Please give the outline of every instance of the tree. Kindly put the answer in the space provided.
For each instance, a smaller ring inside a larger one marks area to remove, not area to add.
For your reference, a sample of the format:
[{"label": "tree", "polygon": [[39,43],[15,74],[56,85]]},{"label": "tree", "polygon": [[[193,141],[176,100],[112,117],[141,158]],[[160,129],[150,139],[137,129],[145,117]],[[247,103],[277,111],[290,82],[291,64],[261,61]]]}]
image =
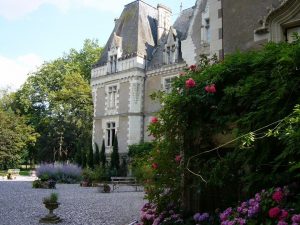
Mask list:
[{"label": "tree", "polygon": [[94,156],[93,152],[93,148],[91,147],[89,148],[88,157],[88,163],[87,161],[89,168],[94,169],[94,159],[93,154]]},{"label": "tree", "polygon": [[11,167],[17,166],[21,159],[22,158],[27,160],[28,156],[28,149],[35,144],[38,135],[32,126],[27,126],[25,118],[16,114],[8,106],[8,102],[12,100],[12,95],[4,94],[0,100],[0,153],[0,165],[5,169],[10,166]]},{"label": "tree", "polygon": [[87,159],[86,152],[83,148],[81,152],[82,156],[82,168],[86,168],[87,166]]},{"label": "tree", "polygon": [[95,148],[94,163],[95,166],[100,166],[100,153],[99,148],[97,143],[95,143]]},{"label": "tree", "polygon": [[115,136],[113,144],[113,150],[111,156],[111,170],[116,171],[118,173],[120,168],[120,164],[118,148],[118,141],[117,136]]},{"label": "tree", "polygon": [[62,147],[67,153],[65,159],[71,160],[75,160],[76,156],[81,154],[81,152],[76,153],[76,151],[81,151],[81,147],[85,148],[90,145],[92,125],[92,114],[93,108],[90,84],[90,70],[101,54],[102,48],[100,48],[97,41],[86,40],[82,49],[79,51],[72,49],[62,57],[49,62],[45,62],[39,69],[31,74],[20,90],[16,92],[14,100],[11,104],[14,111],[26,117],[28,124],[32,126],[40,135],[35,146],[31,151],[39,161],[46,161],[53,160],[53,152],[59,147],[61,134],[63,139]]},{"label": "tree", "polygon": [[101,147],[100,158],[100,162],[103,168],[105,168],[106,164],[106,160],[105,147],[105,141],[103,138],[102,146]]}]

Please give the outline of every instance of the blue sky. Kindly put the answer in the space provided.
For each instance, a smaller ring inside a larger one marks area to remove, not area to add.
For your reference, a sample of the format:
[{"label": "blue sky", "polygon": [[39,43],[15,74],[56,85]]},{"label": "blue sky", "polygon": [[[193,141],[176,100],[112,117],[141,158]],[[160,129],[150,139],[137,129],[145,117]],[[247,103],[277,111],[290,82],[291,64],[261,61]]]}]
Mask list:
[{"label": "blue sky", "polygon": [[[13,90],[19,87],[26,79],[28,73],[35,70],[44,61],[48,61],[61,56],[71,48],[80,49],[85,38],[98,39],[101,45],[105,45],[114,25],[114,19],[120,15],[125,4],[132,2],[132,0],[111,0],[107,1],[103,0],[0,0],[0,88],[11,87]],[[172,8],[175,19],[179,12],[181,2],[183,5],[183,9],[193,6],[196,0],[144,0],[155,7],[159,2]]]}]

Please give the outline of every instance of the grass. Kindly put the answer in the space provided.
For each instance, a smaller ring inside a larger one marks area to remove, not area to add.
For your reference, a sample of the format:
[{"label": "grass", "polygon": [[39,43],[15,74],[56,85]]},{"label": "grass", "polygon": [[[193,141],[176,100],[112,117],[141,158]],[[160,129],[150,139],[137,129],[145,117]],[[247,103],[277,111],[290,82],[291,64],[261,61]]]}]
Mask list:
[{"label": "grass", "polygon": [[0,176],[6,176],[7,174],[7,172],[5,171],[0,171]]},{"label": "grass", "polygon": [[24,176],[30,176],[30,171],[20,171],[19,175]]}]

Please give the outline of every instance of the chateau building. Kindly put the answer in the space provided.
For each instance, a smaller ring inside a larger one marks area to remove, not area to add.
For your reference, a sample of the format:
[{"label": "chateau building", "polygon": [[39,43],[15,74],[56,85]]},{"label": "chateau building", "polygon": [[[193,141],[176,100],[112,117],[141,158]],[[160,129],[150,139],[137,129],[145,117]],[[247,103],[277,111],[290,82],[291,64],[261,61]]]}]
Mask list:
[{"label": "chateau building", "polygon": [[227,54],[239,50],[254,49],[269,41],[292,41],[294,32],[300,33],[300,0],[238,0],[197,0],[193,7],[183,10],[172,25],[171,20],[172,13],[170,8],[159,4],[154,7],[141,0],[136,0],[126,5],[119,18],[115,20],[115,26],[108,40],[100,59],[91,72],[91,82],[94,107],[93,141],[100,146],[104,138],[107,153],[111,153],[114,137],[118,135],[119,147],[119,153],[127,153],[128,145],[151,140],[147,130],[150,120],[160,108],[159,103],[151,101],[150,94],[159,90],[167,92],[171,90],[171,81],[188,65],[197,64],[200,55],[206,55],[210,57],[215,55],[221,59]]}]

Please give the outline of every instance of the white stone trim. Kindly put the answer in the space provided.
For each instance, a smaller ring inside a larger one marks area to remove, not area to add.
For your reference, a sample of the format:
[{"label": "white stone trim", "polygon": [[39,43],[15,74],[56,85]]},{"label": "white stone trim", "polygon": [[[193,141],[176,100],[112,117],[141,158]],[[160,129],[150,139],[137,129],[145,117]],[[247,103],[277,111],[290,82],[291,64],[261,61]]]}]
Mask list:
[{"label": "white stone trim", "polygon": [[[105,111],[104,115],[113,115],[118,114],[119,106],[119,96],[120,84],[118,83],[112,83],[105,86]],[[108,107],[110,99],[108,98],[109,96],[109,87],[114,87],[112,86],[116,86],[117,90],[116,93],[116,97],[114,101],[115,101],[115,106],[114,108],[110,108]]]},{"label": "white stone trim", "polygon": [[219,30],[222,29],[223,29],[222,21],[222,17],[220,18],[219,19],[218,12],[221,8],[222,10],[222,6],[221,1],[217,0],[210,0],[209,3],[209,12],[210,24],[211,30],[210,28],[211,35],[210,33],[211,38],[210,45],[210,54],[211,56],[216,55],[219,57],[219,53],[223,48],[223,38],[220,39],[219,36]]},{"label": "white stone trim", "polygon": [[[107,123],[114,122],[115,124],[115,132],[116,136],[118,134],[119,126],[119,116],[110,116],[108,117],[102,118],[102,129],[103,137],[102,137],[105,141],[105,146],[106,144],[106,134],[107,136],[106,130],[107,126],[106,128]],[[106,145],[106,153],[108,153],[108,154],[112,152],[112,147],[107,147]]]},{"label": "white stone trim", "polygon": [[128,116],[128,122],[127,143],[128,145],[137,144],[142,140],[142,136],[143,128],[142,129],[143,123],[143,116]]}]

